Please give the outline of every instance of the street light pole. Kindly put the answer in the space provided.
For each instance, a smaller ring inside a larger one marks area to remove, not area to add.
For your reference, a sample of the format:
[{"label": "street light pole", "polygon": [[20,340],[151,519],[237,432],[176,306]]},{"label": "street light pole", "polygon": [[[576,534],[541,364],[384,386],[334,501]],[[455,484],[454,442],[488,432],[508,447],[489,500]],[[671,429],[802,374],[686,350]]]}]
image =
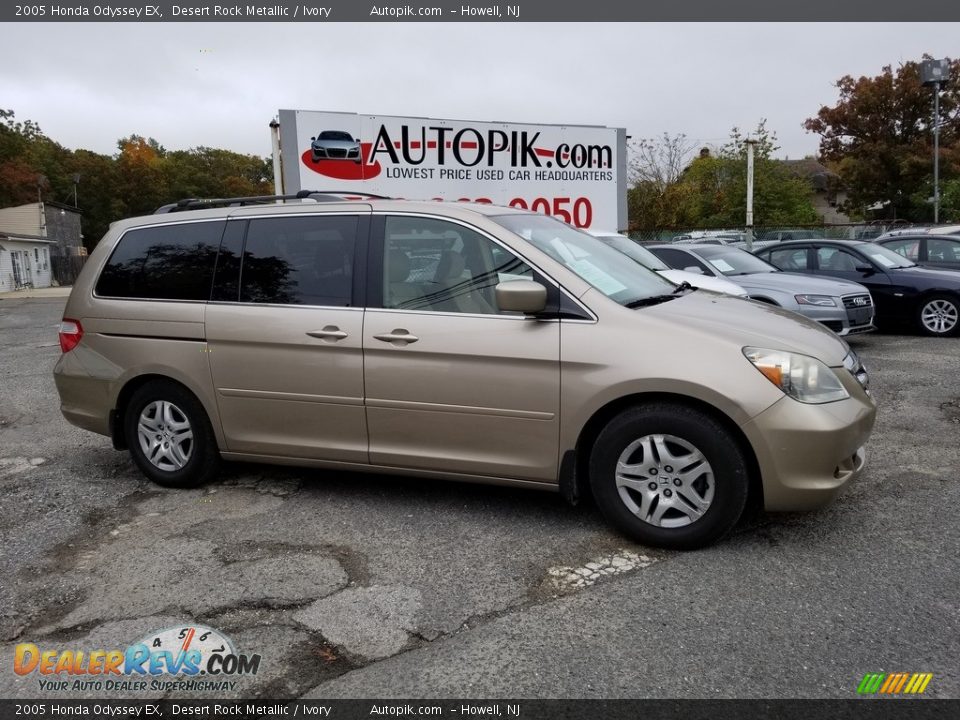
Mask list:
[{"label": "street light pole", "polygon": [[934,224],[939,223],[939,207],[940,203],[939,180],[939,96],[941,84],[949,79],[950,71],[950,62],[946,59],[926,59],[921,64],[920,69],[921,81],[924,86],[932,86],[934,93],[934,115],[933,132],[934,136],[933,179]]},{"label": "street light pole", "polygon": [[747,139],[745,142],[747,147],[747,186],[746,209],[746,216],[745,239],[747,252],[752,251],[753,239],[753,225],[754,221],[753,214],[754,178],[754,147],[757,142],[756,140]]},{"label": "street light pole", "polygon": [[934,224],[939,224],[939,208],[940,204],[939,181],[939,101],[940,83],[935,81],[934,86]]}]

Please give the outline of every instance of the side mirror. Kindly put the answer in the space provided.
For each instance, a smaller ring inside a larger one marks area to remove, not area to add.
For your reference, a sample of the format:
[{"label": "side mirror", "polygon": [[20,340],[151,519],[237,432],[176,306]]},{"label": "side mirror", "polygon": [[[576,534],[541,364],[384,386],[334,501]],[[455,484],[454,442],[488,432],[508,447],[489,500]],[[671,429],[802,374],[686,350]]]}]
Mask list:
[{"label": "side mirror", "polygon": [[701,268],[697,266],[689,266],[683,268],[683,271],[698,274],[704,274]]},{"label": "side mirror", "polygon": [[511,280],[497,284],[495,288],[495,297],[498,307],[502,311],[514,311],[530,315],[540,313],[546,308],[547,290],[543,285],[531,280]]},{"label": "side mirror", "polygon": [[310,137],[311,141],[315,141],[316,139],[316,137],[311,137],[311,139]]},{"label": "side mirror", "polygon": [[862,273],[866,275],[873,275],[876,271],[872,266],[866,265],[859,265],[855,267],[855,271]]}]

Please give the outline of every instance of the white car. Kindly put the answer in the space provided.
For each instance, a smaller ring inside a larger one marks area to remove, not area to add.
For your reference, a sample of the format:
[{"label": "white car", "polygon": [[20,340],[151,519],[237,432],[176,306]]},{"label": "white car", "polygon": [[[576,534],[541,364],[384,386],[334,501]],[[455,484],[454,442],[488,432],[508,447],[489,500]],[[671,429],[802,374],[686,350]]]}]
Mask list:
[{"label": "white car", "polygon": [[719,277],[709,277],[702,274],[682,270],[672,269],[652,253],[627,236],[613,232],[593,230],[587,232],[645,267],[655,272],[676,284],[687,282],[692,286],[711,291],[731,295],[745,297],[748,292],[739,285]]}]

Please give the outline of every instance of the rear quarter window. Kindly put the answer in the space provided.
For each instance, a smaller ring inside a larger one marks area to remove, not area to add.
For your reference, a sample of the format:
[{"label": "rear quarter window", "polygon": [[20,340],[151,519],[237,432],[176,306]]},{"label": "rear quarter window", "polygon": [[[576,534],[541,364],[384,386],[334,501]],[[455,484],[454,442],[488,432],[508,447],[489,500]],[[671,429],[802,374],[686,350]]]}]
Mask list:
[{"label": "rear quarter window", "polygon": [[101,273],[95,289],[97,295],[104,297],[207,301],[209,297],[217,253],[225,222],[213,221],[131,229],[123,235]]}]

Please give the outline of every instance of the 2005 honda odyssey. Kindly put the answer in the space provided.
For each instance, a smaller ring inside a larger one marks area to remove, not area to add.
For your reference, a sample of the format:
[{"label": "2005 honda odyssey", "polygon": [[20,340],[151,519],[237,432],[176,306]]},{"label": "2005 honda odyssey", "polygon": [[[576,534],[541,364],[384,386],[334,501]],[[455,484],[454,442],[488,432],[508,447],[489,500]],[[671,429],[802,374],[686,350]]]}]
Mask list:
[{"label": "2005 honda odyssey", "polygon": [[773,511],[822,506],[861,471],[875,412],[863,367],[844,342],[819,325],[774,307],[672,284],[581,231],[542,215],[497,206],[374,200],[213,207],[130,219],[114,224],[85,265],[67,304],[60,332],[63,354],[54,371],[65,417],[80,427],[112,437],[148,477],[163,486],[192,487],[214,478],[223,459],[405,474],[559,490],[571,499],[589,491],[612,524],[645,544],[695,548],[717,540],[735,524],[749,501]]}]

